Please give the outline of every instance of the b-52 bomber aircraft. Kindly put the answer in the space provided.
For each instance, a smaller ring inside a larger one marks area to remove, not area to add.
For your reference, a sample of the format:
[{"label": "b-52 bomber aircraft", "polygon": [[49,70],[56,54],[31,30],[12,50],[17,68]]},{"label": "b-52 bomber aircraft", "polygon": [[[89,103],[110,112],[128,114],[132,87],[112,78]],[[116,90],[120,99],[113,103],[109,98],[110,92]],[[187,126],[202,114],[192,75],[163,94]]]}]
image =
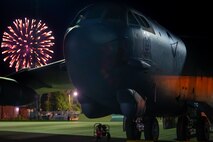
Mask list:
[{"label": "b-52 bomber aircraft", "polygon": [[[178,140],[188,140],[192,129],[196,130],[197,140],[209,141],[209,134],[210,126],[213,120],[213,98],[212,94],[213,90],[213,82],[212,77],[202,76],[182,75],[182,71],[184,66],[187,55],[186,47],[182,40],[160,25],[156,22],[137,11],[128,7],[114,4],[101,3],[88,6],[80,11],[76,16],[64,36],[64,55],[65,59],[42,67],[22,70],[9,76],[0,78],[0,105],[22,105],[33,101],[34,95],[68,88],[73,85],[76,87],[79,93],[78,99],[81,104],[83,113],[90,118],[97,118],[112,114],[121,114],[125,116],[124,123],[127,139],[140,139],[141,135],[141,131],[140,126],[144,126],[144,135],[146,140],[157,140],[159,136],[159,125],[156,117],[163,117],[164,128],[176,127]],[[174,118],[178,118],[177,123],[173,124]]]}]

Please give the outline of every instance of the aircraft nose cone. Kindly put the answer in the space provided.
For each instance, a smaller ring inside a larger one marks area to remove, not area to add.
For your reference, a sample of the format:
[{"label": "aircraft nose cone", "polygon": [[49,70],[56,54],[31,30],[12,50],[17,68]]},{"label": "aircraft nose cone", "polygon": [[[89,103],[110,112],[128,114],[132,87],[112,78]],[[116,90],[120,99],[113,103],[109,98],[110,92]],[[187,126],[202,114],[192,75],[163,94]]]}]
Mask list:
[{"label": "aircraft nose cone", "polygon": [[108,73],[107,73],[113,65],[116,53],[116,49],[117,47],[113,44],[117,37],[111,31],[101,27],[96,27],[84,28],[76,27],[71,30],[67,35],[64,42],[64,51],[68,72],[72,82],[78,88],[83,88],[81,87],[92,89],[90,88],[102,89],[105,83],[105,79]]}]

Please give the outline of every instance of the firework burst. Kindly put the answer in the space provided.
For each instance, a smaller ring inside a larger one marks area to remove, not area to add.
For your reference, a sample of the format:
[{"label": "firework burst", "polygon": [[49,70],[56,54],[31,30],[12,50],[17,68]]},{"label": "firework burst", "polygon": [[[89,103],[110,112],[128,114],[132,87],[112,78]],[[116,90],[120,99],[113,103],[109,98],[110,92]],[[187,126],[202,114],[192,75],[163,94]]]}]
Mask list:
[{"label": "firework burst", "polygon": [[23,68],[29,68],[41,66],[47,64],[47,61],[52,58],[53,51],[52,48],[54,44],[53,39],[54,41],[54,37],[52,35],[52,31],[49,31],[47,25],[40,20],[23,18],[25,19],[16,19],[11,26],[8,26],[6,31],[3,34],[2,42],[1,46],[3,50],[2,53],[5,57],[4,56],[4,61],[9,61],[9,67],[13,67],[14,66],[16,70],[17,71]]}]

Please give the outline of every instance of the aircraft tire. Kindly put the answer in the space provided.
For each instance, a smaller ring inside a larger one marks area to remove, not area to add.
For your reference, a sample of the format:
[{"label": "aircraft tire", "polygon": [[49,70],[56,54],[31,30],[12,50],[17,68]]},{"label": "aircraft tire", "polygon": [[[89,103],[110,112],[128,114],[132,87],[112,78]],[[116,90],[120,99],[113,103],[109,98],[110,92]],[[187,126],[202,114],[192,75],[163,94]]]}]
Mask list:
[{"label": "aircraft tire", "polygon": [[177,140],[184,141],[189,140],[190,139],[188,127],[188,121],[187,116],[180,116],[179,118],[178,116],[177,129],[176,127]]},{"label": "aircraft tire", "polygon": [[149,117],[145,119],[144,126],[144,134],[145,140],[150,140],[157,141],[159,137],[159,125],[157,119],[154,117]]},{"label": "aircraft tire", "polygon": [[141,132],[136,128],[136,124],[134,120],[129,118],[127,118],[126,117],[125,122],[124,126],[125,124],[126,135],[128,140],[140,140],[141,136]]},{"label": "aircraft tire", "polygon": [[109,132],[107,134],[107,142],[109,142],[111,138],[111,136]]},{"label": "aircraft tire", "polygon": [[197,140],[200,141],[209,141],[210,133],[210,126],[206,117],[202,116],[201,119],[200,117],[197,123],[196,132]]}]

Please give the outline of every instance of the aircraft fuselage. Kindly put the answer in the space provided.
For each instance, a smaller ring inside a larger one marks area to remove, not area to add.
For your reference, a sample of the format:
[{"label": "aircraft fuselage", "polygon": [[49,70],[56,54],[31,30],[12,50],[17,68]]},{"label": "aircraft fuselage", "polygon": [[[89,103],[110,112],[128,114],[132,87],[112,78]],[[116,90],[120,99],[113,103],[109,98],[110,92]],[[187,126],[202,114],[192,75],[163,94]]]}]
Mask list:
[{"label": "aircraft fuselage", "polygon": [[[143,15],[136,11],[131,9],[121,7],[117,9],[112,9],[116,7],[106,7],[102,9],[98,6],[91,6],[85,10],[81,11],[74,21],[74,25],[68,29],[68,31],[65,37],[65,57],[69,74],[72,81],[75,86],[79,91],[81,95],[79,99],[82,104],[87,104],[85,108],[86,110],[88,108],[88,104],[100,105],[107,113],[103,115],[114,113],[121,113],[116,95],[118,90],[129,88],[138,92],[143,98],[146,97],[148,104],[152,104],[150,110],[160,115],[169,114],[176,114],[179,110],[178,103],[174,100],[174,95],[168,95],[164,92],[164,88],[158,85],[158,80],[156,76],[169,75],[180,75],[183,67],[186,56],[186,49],[184,44],[182,41],[167,30]],[[106,17],[113,11],[117,11],[113,17]],[[170,106],[170,109],[165,112],[164,110],[166,106]],[[95,15],[93,12],[99,10],[99,14]],[[93,112],[89,117],[96,117]]]}]

